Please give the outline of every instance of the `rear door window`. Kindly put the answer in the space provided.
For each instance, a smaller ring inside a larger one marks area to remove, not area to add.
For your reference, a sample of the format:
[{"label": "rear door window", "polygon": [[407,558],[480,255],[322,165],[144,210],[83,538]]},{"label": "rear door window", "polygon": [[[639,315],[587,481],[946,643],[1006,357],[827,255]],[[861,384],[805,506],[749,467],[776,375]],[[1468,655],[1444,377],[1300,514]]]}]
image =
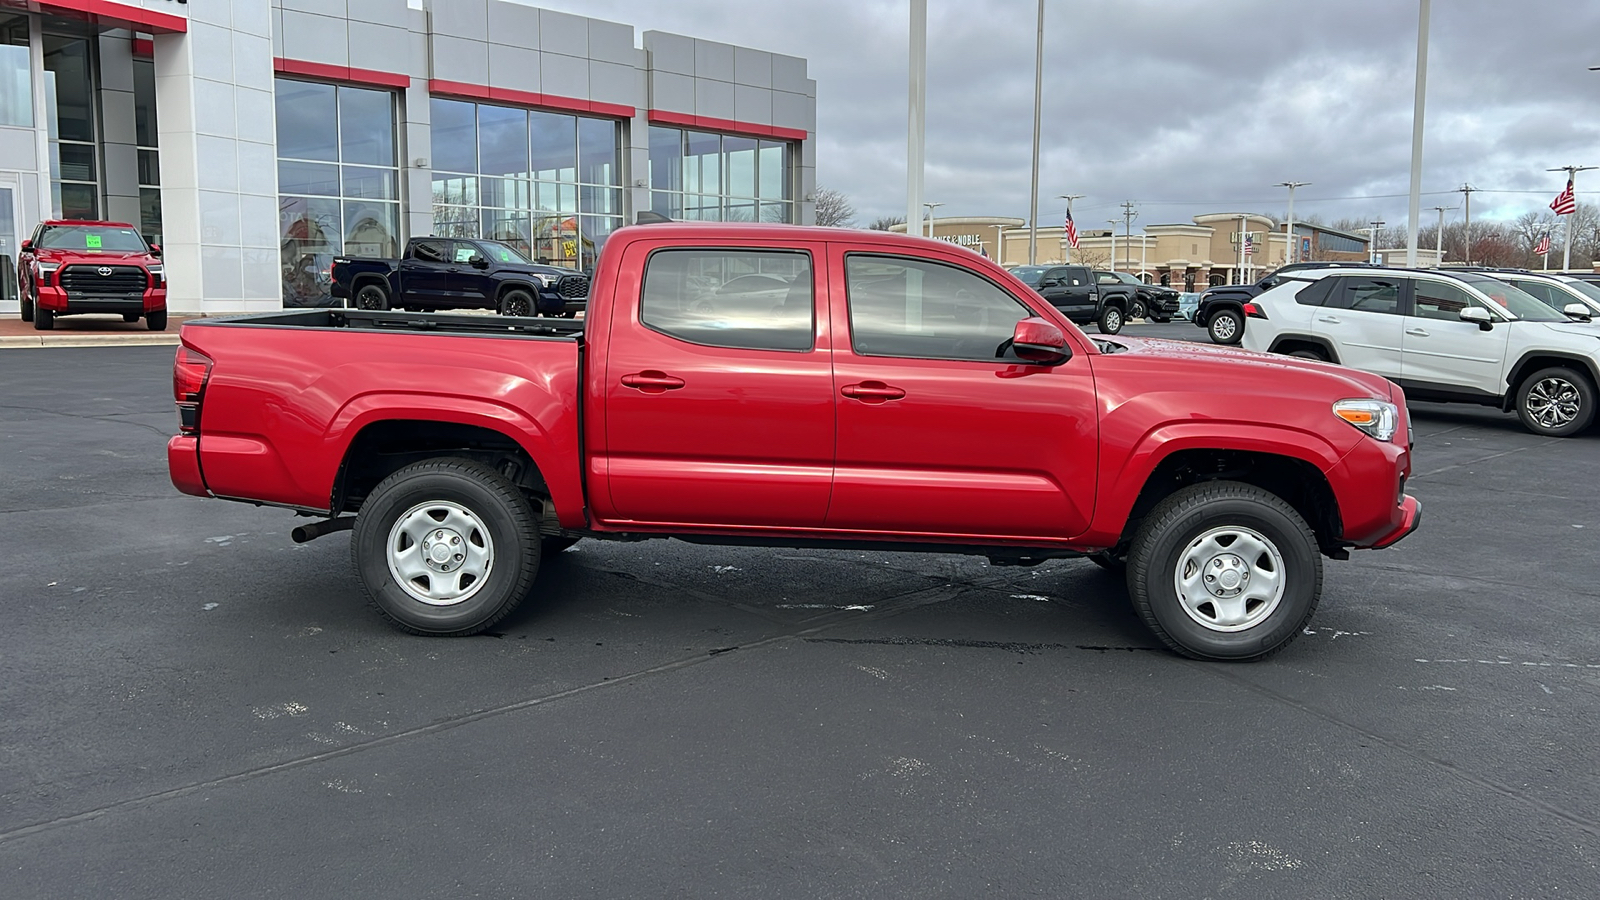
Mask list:
[{"label": "rear door window", "polygon": [[640,307],[641,320],[646,327],[680,340],[700,345],[755,350],[804,351],[813,348],[815,307],[813,268],[810,255],[804,252],[733,249],[656,250],[646,264]]},{"label": "rear door window", "polygon": [[411,245],[411,254],[414,259],[429,262],[443,262],[448,261],[450,242],[446,241],[422,241],[418,240]]},{"label": "rear door window", "polygon": [[1405,280],[1396,278],[1352,277],[1337,279],[1340,283],[1324,306],[1356,311],[1397,315],[1400,311],[1400,302]]}]

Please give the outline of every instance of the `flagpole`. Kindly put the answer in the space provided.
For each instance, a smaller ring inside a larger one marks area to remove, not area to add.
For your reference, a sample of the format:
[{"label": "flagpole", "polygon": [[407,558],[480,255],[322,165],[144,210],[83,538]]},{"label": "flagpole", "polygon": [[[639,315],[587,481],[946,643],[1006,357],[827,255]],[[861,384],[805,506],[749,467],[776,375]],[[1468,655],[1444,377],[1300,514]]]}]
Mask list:
[{"label": "flagpole", "polygon": [[1414,102],[1414,113],[1407,227],[1406,266],[1414,269],[1417,265],[1417,257],[1420,204],[1420,198],[1427,64],[1430,0],[1420,0]]},{"label": "flagpole", "polygon": [[1029,214],[1029,242],[1028,265],[1037,264],[1037,214],[1039,178],[1042,78],[1042,59],[1044,44],[1045,0],[1038,0],[1036,44],[1036,55],[1032,145],[1032,171]]},{"label": "flagpole", "polygon": [[[1565,194],[1570,192],[1570,201],[1575,212],[1567,214],[1575,214],[1576,203],[1575,184],[1575,172],[1591,170],[1597,168],[1593,166],[1565,166],[1548,169],[1549,172],[1563,171],[1567,173],[1569,178]],[[1564,245],[1563,272],[1570,269],[1571,227],[1564,227]],[[1562,214],[1558,209],[1557,213],[1558,217]]]},{"label": "flagpole", "polygon": [[[1071,263],[1071,251],[1072,247],[1070,238],[1066,232],[1066,227],[1064,222],[1063,229],[1063,263]],[[1066,211],[1068,221],[1072,220],[1072,200],[1082,198],[1087,195],[1057,195],[1057,197],[1066,201]]]}]

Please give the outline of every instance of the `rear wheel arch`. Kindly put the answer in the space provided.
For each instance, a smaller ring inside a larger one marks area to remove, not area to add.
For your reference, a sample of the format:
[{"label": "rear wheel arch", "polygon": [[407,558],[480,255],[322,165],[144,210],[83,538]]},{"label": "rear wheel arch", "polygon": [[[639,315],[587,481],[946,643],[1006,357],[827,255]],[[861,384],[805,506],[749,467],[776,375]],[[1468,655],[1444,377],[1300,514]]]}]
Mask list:
[{"label": "rear wheel arch", "polygon": [[1285,333],[1276,337],[1268,348],[1269,352],[1286,354],[1307,350],[1319,352],[1324,360],[1339,364],[1339,357],[1331,341],[1325,338],[1295,333]]},{"label": "rear wheel arch", "polygon": [[363,288],[370,285],[380,288],[388,295],[392,294],[392,290],[386,278],[376,274],[357,275],[352,281],[350,289],[352,296]]}]

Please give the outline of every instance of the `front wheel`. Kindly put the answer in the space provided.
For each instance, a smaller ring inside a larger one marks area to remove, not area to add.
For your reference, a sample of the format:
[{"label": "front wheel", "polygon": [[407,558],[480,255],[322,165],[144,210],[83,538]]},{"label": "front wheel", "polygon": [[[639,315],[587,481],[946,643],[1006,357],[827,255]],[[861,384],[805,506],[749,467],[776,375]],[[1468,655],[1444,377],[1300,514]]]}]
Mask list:
[{"label": "front wheel", "polygon": [[1236,311],[1230,309],[1220,311],[1212,316],[1208,325],[1208,333],[1213,342],[1219,344],[1237,344],[1242,338],[1244,324],[1242,316]]},{"label": "front wheel", "polygon": [[24,322],[32,322],[34,319],[34,301],[29,297],[24,295],[21,301],[20,310],[21,320]]},{"label": "front wheel", "polygon": [[145,314],[146,322],[148,330],[153,331],[165,331],[167,327],[167,311],[165,310],[150,312]]},{"label": "front wheel", "polygon": [[1115,306],[1107,306],[1102,311],[1097,323],[1099,332],[1110,335],[1114,335],[1121,331],[1124,320],[1123,312]]},{"label": "front wheel", "polygon": [[35,330],[44,331],[53,330],[55,314],[52,310],[41,308],[35,308],[33,312],[33,322]]},{"label": "front wheel", "polygon": [[1221,480],[1190,486],[1167,497],[1148,515],[1133,540],[1127,560],[1127,586],[1136,612],[1163,643],[1182,655],[1204,660],[1255,661],[1281,650],[1300,634],[1319,603],[1323,568],[1315,538],[1299,513],[1281,498],[1255,486]]},{"label": "front wheel", "polygon": [[422,635],[460,636],[481,633],[509,614],[530,590],[539,569],[541,545],[534,508],[520,490],[494,469],[470,460],[445,456],[416,463],[396,471],[377,486],[359,511],[351,540],[353,562],[373,608],[404,631]]},{"label": "front wheel", "polygon": [[1534,373],[1522,382],[1517,395],[1517,410],[1525,427],[1536,434],[1553,437],[1572,436],[1586,429],[1594,419],[1596,396],[1594,383],[1573,369],[1552,367]]},{"label": "front wheel", "polygon": [[498,313],[503,316],[520,317],[526,317],[534,315],[534,306],[533,299],[530,294],[522,290],[509,290],[501,298],[498,305]]},{"label": "front wheel", "polygon": [[1135,300],[1131,305],[1128,314],[1129,319],[1143,319],[1147,317],[1147,304],[1142,300]]}]

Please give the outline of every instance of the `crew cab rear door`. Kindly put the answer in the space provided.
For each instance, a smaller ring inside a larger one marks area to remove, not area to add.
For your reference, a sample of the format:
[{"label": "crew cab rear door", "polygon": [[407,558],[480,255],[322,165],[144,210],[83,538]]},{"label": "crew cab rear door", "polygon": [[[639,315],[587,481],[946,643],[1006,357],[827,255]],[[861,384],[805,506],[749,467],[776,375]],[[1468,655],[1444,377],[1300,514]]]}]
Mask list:
[{"label": "crew cab rear door", "polygon": [[1057,366],[1029,365],[1008,350],[1016,321],[1042,313],[1021,296],[962,264],[962,253],[914,255],[867,245],[830,244],[829,266],[838,437],[833,496],[826,522],[830,529],[944,537],[1065,538],[1084,532],[1092,516],[1096,484],[1098,424],[1090,356],[1076,331],[1065,325],[1073,356]]},{"label": "crew cab rear door", "polygon": [[591,498],[600,519],[654,525],[821,527],[826,515],[831,487],[835,434],[834,391],[827,319],[817,311],[824,244],[784,242],[780,247],[737,239],[724,244],[675,246],[658,241],[630,243],[620,263],[603,359],[594,361],[604,381],[604,447],[591,447]]},{"label": "crew cab rear door", "polygon": [[413,240],[408,246],[406,256],[399,264],[399,289],[401,296],[390,302],[397,306],[413,303],[423,306],[451,305],[448,276],[453,256],[453,241],[430,238]]}]

